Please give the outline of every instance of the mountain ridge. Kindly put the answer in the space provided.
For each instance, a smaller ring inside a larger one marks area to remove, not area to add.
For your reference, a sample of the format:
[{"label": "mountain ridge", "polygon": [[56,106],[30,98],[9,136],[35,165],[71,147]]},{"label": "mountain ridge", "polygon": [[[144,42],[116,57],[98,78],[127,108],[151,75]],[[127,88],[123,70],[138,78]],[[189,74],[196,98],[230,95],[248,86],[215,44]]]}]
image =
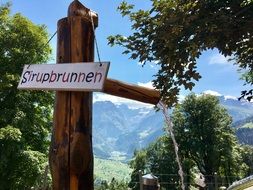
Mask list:
[{"label": "mountain ridge", "polygon": [[[98,101],[93,104],[94,113],[93,111],[93,140],[94,154],[100,157],[108,159],[125,161],[130,159],[133,155],[134,150],[143,148],[155,140],[160,136],[164,134],[164,120],[161,112],[157,112],[153,109],[144,107],[133,109],[125,104],[116,104],[109,101]],[[232,98],[222,96],[218,96],[220,103],[226,108],[233,119],[233,124],[249,117],[253,117],[253,104],[248,102],[240,102]]]}]

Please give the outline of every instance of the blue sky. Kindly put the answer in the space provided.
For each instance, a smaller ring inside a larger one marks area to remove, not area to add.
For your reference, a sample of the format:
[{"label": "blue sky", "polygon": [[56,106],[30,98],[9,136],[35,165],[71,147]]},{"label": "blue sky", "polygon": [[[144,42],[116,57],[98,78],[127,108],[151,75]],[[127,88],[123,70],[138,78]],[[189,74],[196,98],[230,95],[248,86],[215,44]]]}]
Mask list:
[{"label": "blue sky", "polygon": [[[99,17],[99,25],[96,31],[97,40],[99,45],[100,55],[102,61],[111,61],[108,77],[130,83],[139,84],[150,86],[150,82],[157,70],[157,67],[153,64],[148,65],[141,67],[136,60],[130,60],[127,55],[122,55],[122,48],[118,47],[111,47],[107,45],[107,36],[115,34],[121,34],[126,36],[131,33],[130,23],[127,18],[122,18],[120,14],[117,10],[117,7],[122,0],[80,0],[84,5],[98,13]],[[232,64],[228,62],[226,58],[219,54],[217,50],[204,52],[198,61],[198,70],[202,76],[202,79],[197,83],[193,90],[196,93],[201,93],[205,91],[213,91],[223,95],[238,97],[241,90],[248,89],[243,85],[245,81],[239,80],[240,76],[237,72],[238,68]],[[67,15],[67,11],[69,4],[73,1],[69,0],[12,0],[12,13],[16,13],[19,12],[37,24],[45,24],[48,28],[49,33],[53,34],[56,30],[57,21]],[[137,0],[139,1],[128,0],[128,2],[135,4],[138,9],[140,8],[145,9],[151,6],[150,0]],[[127,100],[121,100],[115,97],[112,97],[100,94],[96,94],[94,99],[110,99],[117,102],[127,102]],[[51,42],[52,48],[56,49],[56,36]],[[55,62],[55,55],[52,55],[51,63]],[[183,91],[181,96],[186,96],[189,92]],[[7,0],[0,0],[0,4],[7,2]]]}]

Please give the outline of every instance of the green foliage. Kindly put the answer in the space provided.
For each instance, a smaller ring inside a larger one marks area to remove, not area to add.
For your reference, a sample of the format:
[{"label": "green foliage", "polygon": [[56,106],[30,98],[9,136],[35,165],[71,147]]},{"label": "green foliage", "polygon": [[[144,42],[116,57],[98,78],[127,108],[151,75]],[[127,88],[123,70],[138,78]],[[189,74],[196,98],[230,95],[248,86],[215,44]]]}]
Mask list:
[{"label": "green foliage", "polygon": [[[175,159],[175,155],[172,141],[170,137],[166,136],[163,136],[143,150],[136,151],[134,155],[134,159],[130,162],[130,166],[133,170],[131,177],[131,182],[130,180],[129,186],[134,190],[139,190],[140,185],[139,182],[139,170],[145,173],[152,173],[159,178],[159,181],[161,181],[161,188],[165,190],[175,190],[179,189],[179,176],[177,175],[178,171],[178,166]],[[186,158],[183,162],[185,169],[186,170],[190,169],[191,165]],[[187,178],[187,183],[192,182],[191,174],[186,172]],[[176,174],[174,175],[168,175],[170,174]]]},{"label": "green foliage", "polygon": [[145,149],[143,150],[135,151],[134,154],[134,159],[130,161],[130,168],[134,169],[133,170],[131,175],[131,179],[129,185],[129,187],[133,189],[134,190],[139,190],[139,172],[142,171],[149,172],[149,168],[147,166],[147,161],[148,159],[146,150]]},{"label": "green foliage", "polygon": [[8,126],[0,129],[0,169],[1,173],[0,178],[1,189],[5,190],[6,189],[28,189],[32,187],[39,187],[41,182],[44,178],[44,174],[47,163],[47,156],[41,152],[28,150],[24,150],[24,144],[22,141],[22,134],[19,129],[11,127],[12,126]]},{"label": "green foliage", "polygon": [[44,143],[45,139],[48,138],[48,134],[50,126],[52,102],[53,102],[52,94],[48,92],[37,92],[21,91],[17,90],[18,83],[24,64],[45,62],[49,58],[50,48],[46,44],[48,36],[45,29],[45,26],[38,26],[33,24],[32,22],[18,14],[11,16],[9,14],[9,7],[2,7],[0,14],[0,68],[1,66],[0,75],[1,84],[0,89],[0,127],[4,127],[10,125],[20,129],[23,135],[24,141],[31,149],[38,150],[45,152],[47,149],[47,144]]},{"label": "green foliage", "polygon": [[[161,188],[165,190],[175,190],[180,189],[180,179],[178,173],[178,169],[179,171],[178,165],[175,159],[176,157],[173,144],[172,139],[166,135],[160,138],[154,143],[150,145],[147,149],[147,157],[148,159],[147,164],[150,171],[157,176],[162,183],[161,184]],[[189,185],[192,181],[190,169],[192,164],[187,159],[183,159],[182,161],[185,172],[186,170],[185,175],[186,176],[185,180]],[[176,174],[174,175],[168,175],[170,174]]]},{"label": "green foliage", "polygon": [[247,166],[248,167],[246,172],[246,176],[248,176],[253,175],[253,147],[248,145],[243,145],[241,148],[241,152],[243,161]]},{"label": "green foliage", "polygon": [[[15,181],[10,184],[11,185],[11,189],[30,189],[31,187],[38,188],[42,186],[42,181],[43,183],[45,173],[45,169],[48,163],[48,160],[47,155],[37,151],[26,150],[28,151],[24,151],[20,152],[19,163],[15,166],[15,170],[16,174],[12,177],[15,177]],[[46,176],[47,179],[50,176]]]},{"label": "green foliage", "polygon": [[109,160],[107,160],[96,158],[94,160],[94,172],[97,180],[102,180],[111,181],[112,179],[113,178],[118,181],[125,180],[123,181],[127,181],[131,178],[130,177],[131,170],[128,165],[119,161]]},{"label": "green foliage", "polygon": [[106,181],[103,181],[99,187],[97,188],[94,189],[96,190],[127,190],[128,188],[128,187],[126,183],[122,181],[118,181],[113,178],[110,183],[109,185]]},{"label": "green foliage", "polygon": [[4,128],[0,128],[0,139],[1,141],[5,141],[9,143],[5,143],[8,145],[12,144],[14,142],[20,142],[21,138],[21,134],[22,135],[19,129],[15,128],[12,127],[8,125],[8,126]]},{"label": "green foliage", "polygon": [[15,181],[11,179],[16,175],[15,168],[19,165],[20,155],[20,149],[21,133],[19,129],[11,127],[12,126],[8,126],[0,129],[0,178],[0,182],[1,186],[0,189],[14,189],[7,185],[9,184],[13,184]]},{"label": "green foliage", "polygon": [[107,182],[108,181],[102,181],[101,184],[97,185],[95,185],[95,190],[107,190],[109,186]]},{"label": "green foliage", "polygon": [[137,59],[144,64],[147,62],[158,62],[160,69],[156,75],[154,82],[157,89],[161,91],[162,99],[171,107],[177,100],[176,95],[178,95],[182,85],[185,89],[192,89],[195,84],[201,77],[196,68],[196,62],[204,50],[216,48],[225,56],[232,56],[236,63],[242,68],[247,70],[248,83],[252,84],[253,63],[252,26],[253,15],[252,0],[238,0],[228,1],[218,0],[214,1],[206,0],[197,1],[193,0],[187,1],[175,0],[177,1],[157,0],[151,0],[153,4],[152,8],[146,11],[142,10],[134,11],[133,6],[124,2],[119,6],[122,16],[128,16],[132,22],[133,33],[126,38],[119,35],[107,37],[110,45],[120,45],[126,48],[125,53],[130,54],[130,58]]},{"label": "green foliage", "polygon": [[18,91],[17,87],[24,64],[43,63],[48,60],[51,49],[47,43],[48,37],[45,26],[39,26],[34,24],[20,14],[10,15],[10,4],[0,6],[0,97],[0,174],[0,189],[29,189],[38,186],[40,178],[45,168],[47,160],[46,155],[48,151],[49,135],[52,117],[52,108],[53,98],[52,93],[46,92],[40,92]]},{"label": "green foliage", "polygon": [[[199,170],[206,178],[206,182],[213,183],[214,181],[213,175],[216,173],[221,176],[234,176],[241,177],[245,175],[245,165],[243,164],[239,148],[238,148],[234,133],[231,128],[231,118],[223,107],[220,106],[217,98],[210,95],[197,96],[191,93],[180,105],[179,104],[173,112],[173,118],[174,128],[180,149],[181,152],[185,157],[194,161]],[[235,179],[226,178],[227,183],[234,181]],[[214,187],[208,187],[211,189]]]},{"label": "green foliage", "polygon": [[[191,94],[179,105],[175,108],[172,114],[172,119],[174,126],[174,131],[175,137],[179,146],[179,153],[184,172],[186,189],[191,189],[190,184],[194,184],[194,176],[201,174],[205,177],[205,182],[210,190],[214,188],[214,178],[216,172],[219,177],[217,181],[221,184],[229,184],[236,180],[244,177],[251,172],[250,168],[252,164],[252,154],[251,150],[244,151],[237,143],[231,124],[231,119],[227,112],[219,103],[217,97],[206,95],[198,96]],[[162,188],[167,190],[175,189],[179,189],[179,185],[178,166],[176,162],[173,144],[170,136],[167,135],[160,138],[146,149],[135,152],[134,159],[130,162],[130,166],[133,170],[130,185],[135,190],[139,190],[139,180],[138,171],[141,170],[147,173],[151,172],[158,177]]]}]

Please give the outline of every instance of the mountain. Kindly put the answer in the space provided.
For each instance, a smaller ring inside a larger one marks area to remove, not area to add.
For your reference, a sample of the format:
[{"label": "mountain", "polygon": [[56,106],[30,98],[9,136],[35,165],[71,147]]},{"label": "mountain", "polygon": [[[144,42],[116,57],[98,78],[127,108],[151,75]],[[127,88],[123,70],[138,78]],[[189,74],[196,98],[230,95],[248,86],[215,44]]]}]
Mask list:
[{"label": "mountain", "polygon": [[253,123],[253,116],[251,116],[244,119],[240,120],[239,120],[233,123],[232,127],[235,128],[250,128],[246,126],[248,126],[248,124]]},{"label": "mountain", "polygon": [[244,144],[251,145],[253,146],[253,123],[251,123],[251,127],[248,127],[240,128],[236,130],[236,135],[240,144]]},{"label": "mountain", "polygon": [[235,132],[237,137],[240,144],[245,144],[252,145],[253,147],[253,116],[251,116],[245,119],[241,120],[240,120],[234,123],[233,126],[236,130]]},{"label": "mountain", "polygon": [[220,104],[224,106],[228,111],[228,112],[233,119],[233,122],[237,122],[237,121],[245,119],[251,116],[253,116],[253,103],[248,102],[245,100],[238,101],[238,100],[234,98],[230,98],[225,96],[218,96],[218,98],[220,102]]},{"label": "mountain", "polygon": [[[117,105],[109,101],[99,101],[94,103],[93,108],[93,142],[94,152],[97,157],[102,158],[125,161],[131,159],[135,150],[145,147],[164,133],[163,129],[164,121],[162,113],[158,112],[151,108],[145,108],[131,109],[125,104]],[[239,126],[235,123],[242,123],[242,120],[249,121],[251,116],[253,120],[253,103],[245,102],[246,101],[241,102],[235,99],[223,96],[219,96],[220,103],[227,109],[229,114],[232,116],[234,124],[233,127]],[[243,133],[248,135],[253,134],[253,129],[249,134]],[[244,138],[242,134],[240,137]]]},{"label": "mountain", "polygon": [[95,102],[93,106],[93,142],[94,152],[98,157],[110,159],[123,160],[130,159],[135,149],[139,149],[147,146],[150,142],[154,141],[157,137],[161,136],[163,132],[163,121],[161,113],[156,113],[153,109],[149,108],[130,109],[127,105],[116,105],[109,101],[105,101],[101,102]]}]

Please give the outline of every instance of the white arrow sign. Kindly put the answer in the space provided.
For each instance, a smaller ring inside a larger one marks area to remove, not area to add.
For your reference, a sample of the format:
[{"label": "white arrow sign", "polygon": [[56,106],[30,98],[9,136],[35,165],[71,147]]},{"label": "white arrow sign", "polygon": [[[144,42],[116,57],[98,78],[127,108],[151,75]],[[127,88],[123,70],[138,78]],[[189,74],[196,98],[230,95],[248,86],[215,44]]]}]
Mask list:
[{"label": "white arrow sign", "polygon": [[101,91],[103,88],[104,82],[107,76],[108,71],[110,63],[108,62],[104,62],[100,63],[84,63],[50,64],[29,65],[25,65],[19,82],[18,89],[48,90],[74,91]]}]

